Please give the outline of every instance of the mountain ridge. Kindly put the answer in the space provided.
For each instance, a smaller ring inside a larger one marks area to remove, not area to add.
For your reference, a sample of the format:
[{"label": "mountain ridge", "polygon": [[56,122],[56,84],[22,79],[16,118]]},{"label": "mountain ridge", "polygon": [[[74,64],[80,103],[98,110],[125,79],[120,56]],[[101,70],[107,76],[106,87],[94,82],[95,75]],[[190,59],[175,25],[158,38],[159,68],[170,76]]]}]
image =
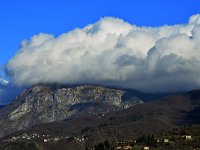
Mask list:
[{"label": "mountain ridge", "polygon": [[26,89],[9,105],[0,110],[0,114],[1,116],[0,121],[0,125],[4,127],[6,131],[0,131],[0,135],[2,136],[5,134],[11,133],[18,130],[25,129],[37,124],[58,121],[71,118],[72,117],[79,117],[86,114],[95,116],[99,114],[104,114],[112,111],[116,111],[122,109],[126,109],[134,105],[144,103],[141,99],[135,96],[130,97],[127,101],[121,98],[126,91],[90,85],[79,86],[75,86],[68,88],[49,86],[41,84],[37,84],[27,89]]},{"label": "mountain ridge", "polygon": [[[77,118],[73,118],[57,122],[48,123],[35,125],[31,128],[14,133],[2,139],[10,139],[13,137],[22,137],[22,135],[28,135],[37,134],[41,136],[46,134],[52,138],[60,138],[62,143],[65,137],[69,137],[75,140],[68,141],[64,141],[68,144],[75,142],[77,137],[86,137],[86,141],[83,141],[80,149],[85,149],[85,147],[91,147],[96,144],[107,140],[111,142],[114,141],[128,141],[131,139],[135,139],[143,135],[164,135],[176,129],[189,125],[199,124],[200,122],[199,118],[200,118],[199,112],[200,104],[200,90],[195,90],[184,93],[170,96],[163,97],[157,100],[144,103],[137,105],[132,106],[126,109],[122,109],[117,111],[112,111],[104,115],[90,116],[82,116]],[[33,139],[33,141],[37,140],[39,142],[43,143],[44,138]],[[66,148],[72,150],[77,148],[72,147]]]}]

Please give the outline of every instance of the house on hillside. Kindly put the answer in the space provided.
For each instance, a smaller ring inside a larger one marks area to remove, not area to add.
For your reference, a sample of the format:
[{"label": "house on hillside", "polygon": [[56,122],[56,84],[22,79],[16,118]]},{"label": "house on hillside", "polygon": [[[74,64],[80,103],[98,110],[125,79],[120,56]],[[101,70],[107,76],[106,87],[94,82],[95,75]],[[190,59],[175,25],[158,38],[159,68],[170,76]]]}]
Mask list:
[{"label": "house on hillside", "polygon": [[127,145],[123,147],[123,150],[131,150],[133,147],[129,145]]},{"label": "house on hillside", "polygon": [[116,147],[116,150],[121,150],[122,148],[123,147],[120,146]]},{"label": "house on hillside", "polygon": [[147,146],[143,147],[143,150],[149,150],[151,149]]},{"label": "house on hillside", "polygon": [[191,140],[192,138],[192,136],[191,135],[187,135],[186,134],[185,139],[189,140],[187,139]]},{"label": "house on hillside", "polygon": [[48,139],[44,139],[43,142],[45,143],[51,141]]},{"label": "house on hillside", "polygon": [[164,143],[169,143],[169,140],[168,139],[164,139]]}]

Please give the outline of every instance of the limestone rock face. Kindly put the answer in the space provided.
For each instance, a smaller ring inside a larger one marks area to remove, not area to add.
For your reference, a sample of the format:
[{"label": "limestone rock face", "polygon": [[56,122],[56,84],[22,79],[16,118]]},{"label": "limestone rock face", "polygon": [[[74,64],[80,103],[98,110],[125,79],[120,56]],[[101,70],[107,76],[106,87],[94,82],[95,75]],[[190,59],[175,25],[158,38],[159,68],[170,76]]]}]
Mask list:
[{"label": "limestone rock face", "polygon": [[100,114],[105,114],[109,112],[128,108],[131,106],[142,103],[143,102],[139,98],[135,97],[130,101],[122,100],[122,97],[125,91],[108,88],[97,86],[89,86],[89,85],[64,88],[52,88],[51,86],[47,86],[38,84],[30,88],[25,90],[22,94],[17,97],[10,105],[0,110],[0,125],[4,130],[0,131],[0,137],[17,130],[25,129],[37,124],[58,121],[69,119],[73,117],[79,117],[85,115],[90,115],[97,116]]}]

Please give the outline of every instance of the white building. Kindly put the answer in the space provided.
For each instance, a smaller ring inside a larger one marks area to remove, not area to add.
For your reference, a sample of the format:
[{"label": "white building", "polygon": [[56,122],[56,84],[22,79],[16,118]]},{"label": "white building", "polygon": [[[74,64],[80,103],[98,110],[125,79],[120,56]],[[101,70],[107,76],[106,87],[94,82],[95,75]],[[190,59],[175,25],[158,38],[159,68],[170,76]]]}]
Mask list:
[{"label": "white building", "polygon": [[146,146],[142,149],[145,150],[150,150],[150,148]]},{"label": "white building", "polygon": [[185,139],[192,139],[192,136],[191,135],[187,135],[186,134]]}]

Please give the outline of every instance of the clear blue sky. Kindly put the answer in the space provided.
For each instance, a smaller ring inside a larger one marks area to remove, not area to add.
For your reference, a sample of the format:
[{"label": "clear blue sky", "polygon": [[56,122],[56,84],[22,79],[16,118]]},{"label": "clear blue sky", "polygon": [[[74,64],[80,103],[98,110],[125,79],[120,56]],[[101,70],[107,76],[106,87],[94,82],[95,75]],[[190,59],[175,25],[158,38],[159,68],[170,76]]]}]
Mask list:
[{"label": "clear blue sky", "polygon": [[102,17],[107,16],[119,17],[133,24],[144,26],[159,26],[165,24],[169,24],[186,23],[189,17],[193,14],[200,13],[200,0],[129,0],[1,0],[0,5],[0,65],[6,64],[6,63],[16,52],[22,40],[30,38],[33,35],[41,32],[50,33],[56,35],[66,32],[74,28],[79,27],[83,27],[88,24],[95,22]]}]

